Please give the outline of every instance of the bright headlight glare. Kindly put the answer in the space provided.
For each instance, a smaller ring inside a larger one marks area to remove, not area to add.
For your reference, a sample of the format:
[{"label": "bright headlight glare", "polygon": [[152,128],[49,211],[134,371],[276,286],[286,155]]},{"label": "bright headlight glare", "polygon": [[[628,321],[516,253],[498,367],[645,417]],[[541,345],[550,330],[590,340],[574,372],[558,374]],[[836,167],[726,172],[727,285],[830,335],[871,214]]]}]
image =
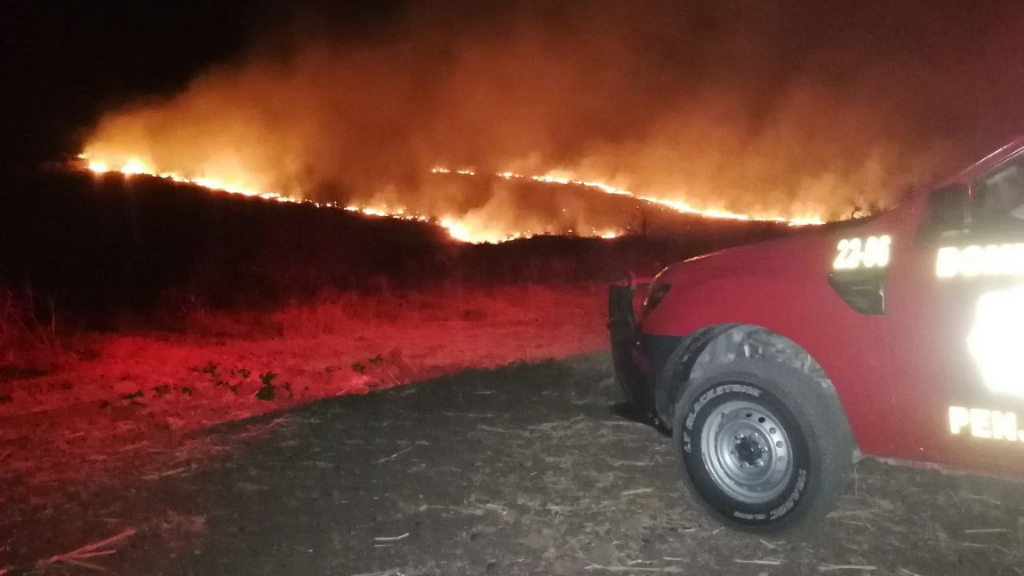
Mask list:
[{"label": "bright headlight glare", "polygon": [[1020,343],[1024,325],[1024,286],[1019,286],[1011,289],[987,292],[980,297],[977,303],[974,323],[967,340],[969,350],[979,367],[985,384],[992,391],[1024,397],[1024,362],[1021,357]]}]

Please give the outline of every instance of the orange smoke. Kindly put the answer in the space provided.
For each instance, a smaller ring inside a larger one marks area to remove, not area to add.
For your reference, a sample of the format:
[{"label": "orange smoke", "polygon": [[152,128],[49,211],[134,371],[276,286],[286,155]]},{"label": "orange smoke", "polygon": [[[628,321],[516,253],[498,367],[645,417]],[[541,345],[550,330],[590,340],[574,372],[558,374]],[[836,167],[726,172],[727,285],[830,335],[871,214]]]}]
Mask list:
[{"label": "orange smoke", "polygon": [[[923,58],[928,41],[945,47],[946,35],[929,33],[912,37],[878,30],[882,19],[870,18],[865,37],[808,33],[799,23],[811,5],[754,9],[738,0],[710,5],[669,0],[634,3],[613,0],[487,3],[458,0],[452,4],[413,0],[366,38],[341,40],[308,32],[206,70],[176,94],[142,100],[108,111],[94,126],[81,147],[91,160],[124,172],[144,171],[223,189],[447,223],[452,236],[473,241],[496,241],[535,234],[607,235],[635,229],[638,208],[727,219],[806,224],[849,217],[855,205],[889,205],[900,193],[949,169],[956,128],[934,118],[970,119],[972,108],[949,102],[962,84],[951,79],[977,69],[973,59]],[[820,18],[845,31],[845,20],[822,5]],[[907,10],[899,20],[918,28],[919,11]],[[891,50],[877,43],[887,38],[904,39]],[[917,66],[935,60],[942,70]]]}]

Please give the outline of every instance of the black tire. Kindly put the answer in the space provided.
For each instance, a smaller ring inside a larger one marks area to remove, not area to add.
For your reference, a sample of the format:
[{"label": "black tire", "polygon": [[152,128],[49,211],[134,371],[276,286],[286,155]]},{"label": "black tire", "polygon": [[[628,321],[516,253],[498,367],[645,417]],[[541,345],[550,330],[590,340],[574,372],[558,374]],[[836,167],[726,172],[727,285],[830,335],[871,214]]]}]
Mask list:
[{"label": "black tire", "polygon": [[[675,407],[673,422],[674,445],[680,460],[684,482],[692,493],[716,519],[743,530],[763,532],[788,530],[800,526],[809,526],[829,512],[846,489],[851,468],[854,443],[848,422],[834,391],[801,371],[776,361],[741,359],[723,365],[696,381],[689,383]],[[738,432],[736,443],[729,448],[735,426],[757,426],[758,414],[768,414],[768,424],[775,423],[785,436],[786,443],[755,427],[747,440]],[[765,490],[765,494],[751,496],[746,484],[733,478],[742,474],[762,473],[753,466],[765,466],[768,459],[771,478],[759,481],[752,490]],[[745,406],[754,407],[748,414]]]}]

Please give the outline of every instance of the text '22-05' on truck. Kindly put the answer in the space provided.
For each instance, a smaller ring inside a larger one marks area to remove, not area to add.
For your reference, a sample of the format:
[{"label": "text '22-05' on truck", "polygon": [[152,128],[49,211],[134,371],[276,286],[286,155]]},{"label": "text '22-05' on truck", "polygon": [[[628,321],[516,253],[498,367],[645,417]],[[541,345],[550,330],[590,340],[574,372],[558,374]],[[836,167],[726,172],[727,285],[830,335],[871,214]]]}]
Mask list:
[{"label": "text '22-05' on truck", "polygon": [[855,453],[990,474],[1021,475],[1024,471],[1024,140],[1020,138],[932,189],[914,195],[877,217],[691,259],[666,268],[651,281],[624,280],[611,286],[608,312],[616,377],[631,402],[659,425],[671,428],[686,485],[711,513],[737,527],[756,530],[782,529],[823,517],[843,493]]}]

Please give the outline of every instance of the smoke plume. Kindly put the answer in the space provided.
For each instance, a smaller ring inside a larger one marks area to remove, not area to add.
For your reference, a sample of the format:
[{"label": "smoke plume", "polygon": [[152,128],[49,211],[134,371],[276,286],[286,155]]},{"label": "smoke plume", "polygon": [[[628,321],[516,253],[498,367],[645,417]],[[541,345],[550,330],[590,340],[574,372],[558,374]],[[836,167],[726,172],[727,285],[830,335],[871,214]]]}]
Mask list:
[{"label": "smoke plume", "polygon": [[718,1],[514,1],[487,8],[477,1],[413,2],[358,38],[333,39],[329,23],[312,32],[298,27],[239,58],[206,69],[183,92],[115,110],[103,117],[86,142],[86,153],[116,166],[134,157],[155,170],[347,205],[403,207],[427,215],[455,218],[500,231],[564,227],[586,229],[624,223],[622,215],[580,209],[579,202],[508,180],[436,177],[432,167],[471,168],[478,173],[557,174],[607,183],[648,196],[753,215],[840,218],[856,203],[890,203],[907,188],[954,169],[957,163],[1006,137],[1024,121],[1024,58],[1020,58],[1024,21],[1012,5],[969,8],[953,2],[854,3]]}]

